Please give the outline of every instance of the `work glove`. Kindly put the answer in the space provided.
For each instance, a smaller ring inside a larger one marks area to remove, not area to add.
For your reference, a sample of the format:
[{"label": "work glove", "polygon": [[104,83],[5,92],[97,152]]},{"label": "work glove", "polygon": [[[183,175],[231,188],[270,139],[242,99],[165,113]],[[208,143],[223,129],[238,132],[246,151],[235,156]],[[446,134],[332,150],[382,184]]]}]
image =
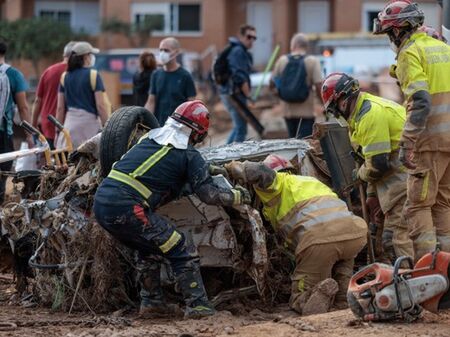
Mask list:
[{"label": "work glove", "polygon": [[400,162],[407,168],[410,169],[414,169],[417,167],[416,166],[413,161],[414,157],[413,149],[412,148],[400,147],[399,152],[399,158]]},{"label": "work glove", "polygon": [[232,191],[234,195],[234,205],[251,204],[251,196],[248,190],[245,188],[239,185],[236,185]]},{"label": "work glove", "polygon": [[245,171],[243,163],[238,161],[231,161],[230,163],[224,164],[224,167],[228,173],[231,178],[238,181],[239,183],[243,184],[248,182]]},{"label": "work glove", "polygon": [[211,164],[209,166],[209,171],[210,175],[214,176],[217,175],[221,174],[226,177],[228,177],[228,173],[226,169],[222,166]]},{"label": "work glove", "polygon": [[359,177],[359,169],[356,168],[352,170],[352,179],[354,183],[360,183],[361,181]]}]

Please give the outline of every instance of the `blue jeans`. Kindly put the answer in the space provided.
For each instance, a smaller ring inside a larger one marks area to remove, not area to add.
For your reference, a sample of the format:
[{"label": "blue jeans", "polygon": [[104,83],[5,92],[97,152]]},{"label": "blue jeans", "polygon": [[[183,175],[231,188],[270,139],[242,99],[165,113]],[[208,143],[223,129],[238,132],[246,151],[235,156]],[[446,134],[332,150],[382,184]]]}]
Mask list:
[{"label": "blue jeans", "polygon": [[226,94],[221,94],[220,97],[226,109],[229,113],[232,119],[233,123],[233,128],[228,138],[227,143],[228,144],[235,142],[242,142],[246,139],[247,131],[247,123],[245,119],[241,117],[241,116],[237,110],[235,103],[233,103],[230,95]]},{"label": "blue jeans", "polygon": [[[313,130],[314,118],[285,118],[285,120],[288,132],[289,138],[297,138],[299,139],[307,137],[311,135],[312,135]],[[300,122],[300,127],[299,125]],[[298,135],[297,133],[298,130]]]}]

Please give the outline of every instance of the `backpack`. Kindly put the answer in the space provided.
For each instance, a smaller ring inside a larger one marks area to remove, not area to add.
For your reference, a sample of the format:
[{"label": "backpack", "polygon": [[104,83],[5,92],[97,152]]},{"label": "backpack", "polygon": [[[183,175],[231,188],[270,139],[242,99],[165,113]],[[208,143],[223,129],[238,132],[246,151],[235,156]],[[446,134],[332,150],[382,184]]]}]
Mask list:
[{"label": "backpack", "polygon": [[308,85],[306,81],[307,77],[306,69],[304,61],[305,56],[295,57],[289,54],[288,57],[288,62],[285,68],[280,77],[278,86],[277,86],[279,97],[283,100],[290,103],[301,103],[307,100],[309,93],[309,89]]},{"label": "backpack", "polygon": [[10,65],[6,64],[2,64],[0,67],[0,125],[2,122],[4,117],[5,117],[7,105],[10,95],[11,90],[10,85],[9,79],[6,73],[6,72],[10,67]]},{"label": "backpack", "polygon": [[[97,77],[97,70],[91,68],[90,73],[90,83],[92,91],[95,92]],[[108,115],[109,117],[112,113],[112,105],[106,92],[107,91],[103,91],[104,102],[105,106]],[[64,82],[67,72],[64,72],[61,77],[60,82],[61,85],[64,86]]]},{"label": "backpack", "polygon": [[221,85],[226,85],[230,78],[231,74],[228,63],[228,56],[234,46],[230,43],[217,57],[213,64],[212,73],[213,78],[216,84]]}]

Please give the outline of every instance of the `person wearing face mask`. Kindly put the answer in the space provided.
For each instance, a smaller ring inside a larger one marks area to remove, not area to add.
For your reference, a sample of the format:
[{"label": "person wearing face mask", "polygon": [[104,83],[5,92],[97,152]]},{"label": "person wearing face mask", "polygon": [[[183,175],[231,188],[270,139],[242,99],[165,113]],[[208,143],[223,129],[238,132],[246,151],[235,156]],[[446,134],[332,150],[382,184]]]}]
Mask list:
[{"label": "person wearing face mask", "polygon": [[[77,148],[81,143],[97,134],[108,118],[108,114],[104,94],[105,90],[102,79],[98,72],[92,68],[95,63],[95,55],[100,50],[92,47],[90,43],[86,42],[78,42],[72,47],[72,51],[68,60],[67,69],[61,76],[57,101],[57,109],[56,118],[69,130],[74,148]],[[65,141],[63,135],[57,135],[56,148],[65,148]]]},{"label": "person wearing face mask", "polygon": [[409,170],[407,186],[407,201],[404,212],[414,246],[416,260],[426,254],[435,250],[438,243],[441,250],[450,252],[450,211],[450,83],[448,74],[450,73],[450,46],[420,30],[425,18],[423,12],[416,3],[406,0],[389,2],[374,21],[374,34],[387,34],[395,52],[397,61],[395,75],[405,96],[408,117],[400,139],[400,159]]},{"label": "person wearing face mask", "polygon": [[236,100],[238,100],[243,104],[247,104],[251,94],[251,88],[250,75],[253,64],[253,58],[251,54],[248,50],[252,48],[254,43],[257,39],[255,27],[245,24],[240,27],[238,37],[230,37],[229,42],[231,48],[227,56],[228,66],[230,74],[230,78],[225,84],[220,86],[220,97],[226,109],[229,113],[233,121],[233,128],[228,138],[227,143],[242,142],[246,139],[247,131],[247,122],[243,117],[243,113],[238,112],[240,108]]},{"label": "person wearing face mask", "polygon": [[406,111],[402,106],[392,101],[361,91],[357,80],[344,73],[332,73],[323,81],[321,93],[325,111],[332,114],[337,118],[344,118],[348,122],[352,142],[361,147],[365,163],[353,173],[355,180],[362,180],[369,184],[366,203],[370,212],[376,212],[377,204],[375,199],[377,196],[385,219],[382,240],[384,258],[393,262],[397,256],[413,256],[413,247],[408,235],[408,229],[405,221],[402,217],[402,212],[406,199],[406,184],[407,176],[406,169],[400,162],[398,158],[400,137],[406,120]]},{"label": "person wearing face mask", "polygon": [[150,81],[150,89],[148,99],[144,107],[155,115],[160,125],[164,125],[167,119],[176,108],[180,104],[189,100],[193,100],[196,95],[196,88],[191,74],[180,65],[176,59],[180,52],[180,45],[177,39],[169,37],[162,40],[159,47],[160,51],[159,57],[159,61],[163,68],[157,70],[152,73]]}]

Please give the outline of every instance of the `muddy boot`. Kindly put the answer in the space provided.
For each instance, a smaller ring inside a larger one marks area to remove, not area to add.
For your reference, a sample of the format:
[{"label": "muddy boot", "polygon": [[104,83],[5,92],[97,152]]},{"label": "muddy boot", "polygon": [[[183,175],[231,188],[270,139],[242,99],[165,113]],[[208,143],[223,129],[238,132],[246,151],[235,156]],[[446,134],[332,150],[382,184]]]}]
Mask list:
[{"label": "muddy boot", "polygon": [[140,293],[141,301],[139,315],[142,318],[160,317],[169,316],[181,316],[182,312],[178,305],[172,304],[166,302],[161,288],[160,271],[160,263],[155,263],[153,264],[138,264],[139,275],[138,276],[138,280],[141,287]]},{"label": "muddy boot", "polygon": [[216,312],[212,305],[208,300],[201,276],[200,271],[194,267],[193,270],[188,270],[178,276],[178,283],[186,303],[186,307],[184,315],[185,319],[196,319],[214,315]]},{"label": "muddy boot", "polygon": [[338,283],[334,280],[329,278],[322,281],[318,284],[312,289],[311,294],[309,298],[305,304],[302,309],[302,315],[308,315],[324,313],[328,312],[334,299],[334,297],[338,291]]}]

